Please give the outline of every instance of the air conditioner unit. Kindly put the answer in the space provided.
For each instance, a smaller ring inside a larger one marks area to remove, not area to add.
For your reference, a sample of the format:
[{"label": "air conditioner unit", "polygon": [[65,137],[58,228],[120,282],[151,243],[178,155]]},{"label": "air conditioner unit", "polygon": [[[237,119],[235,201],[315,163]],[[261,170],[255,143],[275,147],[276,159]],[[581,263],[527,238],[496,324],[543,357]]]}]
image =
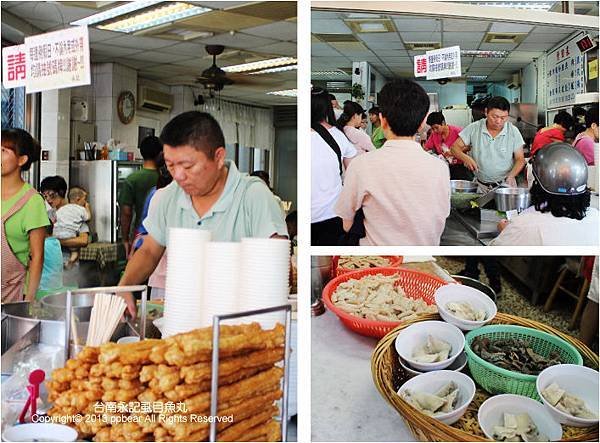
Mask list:
[{"label": "air conditioner unit", "polygon": [[513,89],[517,88],[521,86],[521,81],[520,74],[516,73],[512,75],[511,79],[507,82],[507,86],[509,89]]},{"label": "air conditioner unit", "polygon": [[171,94],[145,86],[140,86],[138,93],[138,108],[156,112],[168,112],[172,109],[173,98]]}]

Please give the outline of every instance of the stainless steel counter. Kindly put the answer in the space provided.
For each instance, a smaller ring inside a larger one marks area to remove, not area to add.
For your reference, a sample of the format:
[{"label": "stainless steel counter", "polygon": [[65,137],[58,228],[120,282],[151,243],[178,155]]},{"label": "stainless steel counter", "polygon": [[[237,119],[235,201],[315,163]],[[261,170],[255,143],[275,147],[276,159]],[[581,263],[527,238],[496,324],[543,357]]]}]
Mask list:
[{"label": "stainless steel counter", "polygon": [[398,413],[381,397],[372,380],[370,365],[371,354],[377,343],[377,339],[364,337],[350,331],[330,311],[320,316],[312,318],[311,327],[312,344],[311,349],[311,401],[311,420],[312,440],[317,441],[416,441]]},{"label": "stainless steel counter", "polygon": [[466,215],[452,209],[450,216],[446,220],[445,228],[442,234],[440,246],[481,246],[486,245],[497,235],[496,227],[496,223],[490,222],[482,222],[476,217],[470,214]]}]

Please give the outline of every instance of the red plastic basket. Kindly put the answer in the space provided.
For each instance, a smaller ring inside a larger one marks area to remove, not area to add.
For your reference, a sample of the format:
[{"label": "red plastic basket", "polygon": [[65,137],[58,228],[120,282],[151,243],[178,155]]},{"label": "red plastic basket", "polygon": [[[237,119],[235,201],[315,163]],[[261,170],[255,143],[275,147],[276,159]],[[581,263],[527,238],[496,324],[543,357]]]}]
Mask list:
[{"label": "red plastic basket", "polygon": [[[343,274],[358,271],[355,269],[349,269],[338,267],[338,264],[340,256],[332,256],[332,277],[336,277]],[[385,267],[392,267],[394,268],[400,266],[403,262],[403,256],[379,256],[389,260],[390,264]],[[366,268],[369,269],[374,269],[372,268]]]},{"label": "red plastic basket", "polygon": [[386,267],[384,268],[372,268],[345,273],[331,280],[323,289],[322,298],[327,308],[337,315],[341,322],[351,330],[362,335],[381,338],[402,322],[390,322],[365,319],[347,313],[334,305],[331,298],[338,285],[351,279],[359,279],[366,276],[380,274],[387,276],[394,275],[398,276],[395,284],[400,286],[408,297],[415,299],[423,299],[428,305],[435,304],[434,295],[438,288],[447,284],[443,279],[418,271],[400,268]]}]

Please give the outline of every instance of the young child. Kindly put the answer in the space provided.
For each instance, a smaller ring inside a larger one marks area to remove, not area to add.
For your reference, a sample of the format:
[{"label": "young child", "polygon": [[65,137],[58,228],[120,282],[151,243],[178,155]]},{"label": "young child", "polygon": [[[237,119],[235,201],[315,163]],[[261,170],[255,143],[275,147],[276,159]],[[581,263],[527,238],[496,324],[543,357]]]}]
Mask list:
[{"label": "young child", "polygon": [[[77,237],[79,233],[89,231],[86,222],[91,219],[91,212],[89,204],[87,201],[87,193],[83,188],[74,186],[69,190],[68,195],[69,203],[59,208],[56,212],[56,222],[53,229],[53,236],[59,239],[67,239]],[[75,264],[79,256],[79,248],[72,248],[69,258],[65,266],[68,269]]]}]

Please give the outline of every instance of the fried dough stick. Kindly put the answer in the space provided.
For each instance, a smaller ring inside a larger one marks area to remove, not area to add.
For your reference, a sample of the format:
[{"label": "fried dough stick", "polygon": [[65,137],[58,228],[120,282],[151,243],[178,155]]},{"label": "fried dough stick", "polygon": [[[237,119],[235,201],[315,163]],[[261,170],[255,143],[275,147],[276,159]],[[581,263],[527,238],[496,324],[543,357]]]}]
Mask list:
[{"label": "fried dough stick", "polygon": [[[182,401],[192,396],[203,392],[210,391],[211,387],[211,380],[207,380],[201,383],[183,384],[175,386],[174,389],[167,391],[164,394],[168,399],[174,402]],[[239,381],[257,374],[262,371],[269,369],[273,365],[266,365],[266,366],[254,368],[244,369],[236,373],[227,376],[219,377],[219,386],[223,386],[238,382]],[[153,381],[149,385],[152,388]]]},{"label": "fried dough stick", "polygon": [[218,433],[217,438],[220,441],[238,441],[251,429],[259,425],[269,421],[278,413],[278,408],[274,405],[266,410],[247,419],[237,423],[227,428],[224,432]]},{"label": "fried dough stick", "polygon": [[[254,396],[265,389],[272,390],[279,387],[283,373],[283,369],[278,367],[274,367],[256,375],[233,384],[227,385],[219,389],[218,396],[220,402],[227,402],[236,399],[243,399]],[[208,411],[210,407],[210,391],[201,393],[187,399],[185,403],[188,411],[192,413],[202,413]]]},{"label": "fried dough stick", "polygon": [[[285,332],[284,327],[279,323],[274,329],[265,331],[262,330],[252,335],[237,335],[221,337],[219,346],[220,352],[220,358],[227,358],[253,351],[268,349],[279,347],[284,344]],[[190,365],[204,361],[211,361],[212,355],[212,339],[203,337],[205,335],[197,336],[191,335],[187,340],[180,344],[172,343],[165,349],[151,353],[150,358],[155,363],[160,363],[163,361],[157,361],[153,358],[163,358],[168,364],[181,367]]]},{"label": "fried dough stick", "polygon": [[[269,409],[274,404],[272,403],[282,397],[282,393],[279,389],[260,396],[249,399],[235,406],[225,409],[219,409],[218,416],[224,417],[233,416],[233,422],[223,421],[217,423],[217,429],[219,432],[233,425]],[[189,421],[185,423],[170,422],[161,424],[163,428],[167,429],[171,435],[173,435],[176,441],[185,441],[191,435],[196,434],[200,431],[209,429],[210,424],[202,422],[193,423]]]},{"label": "fried dough stick", "polygon": [[246,432],[240,441],[257,442],[276,442],[281,441],[281,425],[275,419],[255,427]]},{"label": "fried dough stick", "polygon": [[[219,370],[219,376],[232,374],[244,369],[274,364],[284,358],[284,347],[262,350],[251,352],[245,355],[228,359],[220,359]],[[202,362],[189,366],[185,366],[181,368],[181,378],[188,384],[200,382],[211,378],[212,368],[211,362]]]}]

